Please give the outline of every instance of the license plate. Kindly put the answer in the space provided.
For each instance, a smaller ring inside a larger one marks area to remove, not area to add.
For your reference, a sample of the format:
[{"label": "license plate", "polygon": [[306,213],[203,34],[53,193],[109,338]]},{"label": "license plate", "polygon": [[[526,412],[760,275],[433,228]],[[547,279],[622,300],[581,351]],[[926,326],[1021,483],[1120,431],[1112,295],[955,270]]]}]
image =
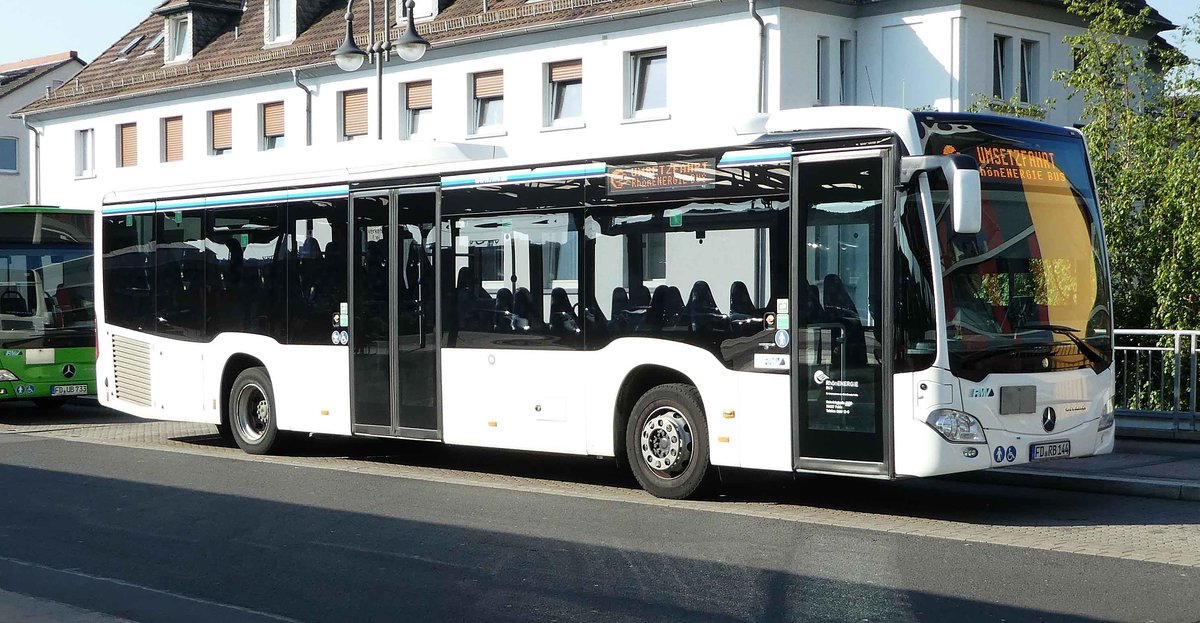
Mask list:
[{"label": "license plate", "polygon": [[51,396],[83,395],[87,393],[88,385],[65,385],[63,386],[52,386],[51,391]]},{"label": "license plate", "polygon": [[1070,457],[1070,441],[1061,441],[1056,442],[1043,443],[1030,445],[1030,461],[1034,461],[1068,457]]}]

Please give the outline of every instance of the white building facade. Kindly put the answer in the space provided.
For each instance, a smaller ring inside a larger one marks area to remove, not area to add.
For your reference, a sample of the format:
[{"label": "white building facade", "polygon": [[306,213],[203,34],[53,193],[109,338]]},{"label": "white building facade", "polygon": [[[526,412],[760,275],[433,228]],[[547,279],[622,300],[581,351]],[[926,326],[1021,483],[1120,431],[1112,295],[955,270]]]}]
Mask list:
[{"label": "white building facade", "polygon": [[84,65],[73,51],[44,57],[8,63],[0,63],[0,206],[25,202],[38,203],[39,197],[31,191],[30,180],[36,178],[38,159],[34,157],[39,143],[38,136],[29,131],[20,116],[9,116],[12,112],[46,96],[48,91],[63,84],[77,73]]},{"label": "white building facade", "polygon": [[[381,90],[370,64],[350,74],[337,69],[330,54],[344,36],[343,3],[324,0],[234,0],[220,10],[219,3],[171,0],[115,44],[68,85],[22,111],[41,135],[41,161],[30,153],[28,169],[39,171],[28,193],[47,204],[96,208],[108,194],[162,188],[164,195],[188,194],[185,189],[272,175],[287,183],[302,183],[303,171],[386,168],[430,142],[464,145],[473,158],[501,157],[533,163],[704,147],[729,142],[756,115],[792,108],[846,104],[961,111],[980,99],[1058,100],[1047,120],[1065,126],[1079,121],[1080,108],[1051,77],[1056,69],[1069,69],[1073,55],[1063,40],[1084,26],[1052,1],[979,1],[943,4],[915,0],[758,2],[597,0],[492,1],[487,11],[468,0],[419,3],[413,12],[433,48],[421,61],[409,63],[394,56],[384,67]],[[366,46],[367,3],[355,5],[359,44]]]}]

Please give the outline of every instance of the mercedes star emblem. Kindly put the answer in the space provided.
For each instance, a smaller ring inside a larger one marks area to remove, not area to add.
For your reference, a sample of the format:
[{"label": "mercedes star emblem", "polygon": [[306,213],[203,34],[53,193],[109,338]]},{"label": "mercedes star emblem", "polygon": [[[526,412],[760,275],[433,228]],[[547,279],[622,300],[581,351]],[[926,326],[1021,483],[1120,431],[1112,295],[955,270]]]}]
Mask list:
[{"label": "mercedes star emblem", "polygon": [[1054,430],[1056,423],[1056,413],[1052,407],[1048,407],[1043,411],[1042,418],[1042,423],[1043,427],[1046,432],[1051,432]]},{"label": "mercedes star emblem", "polygon": [[70,364],[65,364],[62,369],[62,373],[63,377],[69,379],[74,377],[76,373],[76,369],[74,365]]}]

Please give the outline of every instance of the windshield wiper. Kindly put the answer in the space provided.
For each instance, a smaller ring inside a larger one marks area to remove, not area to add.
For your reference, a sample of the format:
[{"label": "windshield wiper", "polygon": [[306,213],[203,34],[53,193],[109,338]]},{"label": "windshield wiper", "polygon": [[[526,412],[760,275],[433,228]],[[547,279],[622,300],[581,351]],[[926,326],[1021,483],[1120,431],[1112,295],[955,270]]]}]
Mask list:
[{"label": "windshield wiper", "polygon": [[1104,364],[1105,360],[1102,353],[1095,349],[1077,335],[1081,330],[1064,325],[1046,324],[1038,324],[1036,325],[1023,325],[1014,328],[1014,332],[1028,330],[1043,330],[1066,336],[1079,349],[1080,353],[1096,364]]}]

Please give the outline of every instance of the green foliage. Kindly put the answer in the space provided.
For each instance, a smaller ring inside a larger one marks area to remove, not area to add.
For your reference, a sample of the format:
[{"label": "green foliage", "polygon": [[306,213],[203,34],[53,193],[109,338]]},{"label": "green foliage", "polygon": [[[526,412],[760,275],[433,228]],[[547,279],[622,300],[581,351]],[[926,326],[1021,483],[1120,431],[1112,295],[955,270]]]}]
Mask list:
[{"label": "green foliage", "polygon": [[1114,288],[1117,326],[1183,329],[1200,329],[1200,174],[1200,96],[1200,86],[1191,61],[1174,50],[1144,43],[1150,8],[1133,15],[1120,0],[1066,0],[1068,10],[1086,20],[1090,28],[1065,40],[1075,50],[1076,62],[1074,70],[1057,72],[1053,78],[1066,86],[1071,98],[1080,98],[1083,106],[1084,135],[1091,153],[1114,276]]}]

